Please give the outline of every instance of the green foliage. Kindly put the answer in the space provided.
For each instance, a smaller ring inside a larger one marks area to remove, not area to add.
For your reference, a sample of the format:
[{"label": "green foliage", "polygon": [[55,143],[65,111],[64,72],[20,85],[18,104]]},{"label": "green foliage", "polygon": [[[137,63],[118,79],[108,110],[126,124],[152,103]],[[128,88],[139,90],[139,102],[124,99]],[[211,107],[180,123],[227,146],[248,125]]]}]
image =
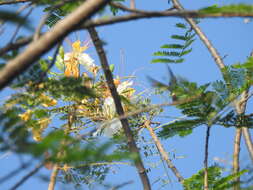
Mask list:
[{"label": "green foliage", "polygon": [[31,143],[29,139],[30,135],[26,128],[25,127],[24,123],[20,120],[19,114],[23,112],[21,108],[14,107],[16,108],[6,110],[2,108],[1,107],[0,118],[0,126],[1,124],[0,133],[0,151],[7,151],[12,150],[13,152],[20,153],[22,154],[27,152],[27,148],[31,146]]},{"label": "green foliage", "polygon": [[171,35],[171,39],[176,40],[181,42],[183,43],[167,44],[166,44],[160,47],[163,49],[160,51],[155,52],[153,55],[159,57],[152,60],[152,63],[180,63],[184,62],[184,58],[183,57],[188,54],[192,51],[192,48],[189,48],[190,46],[194,41],[195,34],[192,29],[192,28],[187,25],[188,24],[181,23],[177,23],[175,26],[175,27],[184,31],[184,34],[180,34]]},{"label": "green foliage", "polygon": [[[229,189],[235,185],[235,182],[233,182],[234,179],[242,175],[247,172],[247,170],[243,170],[235,174],[227,175],[229,176],[222,177],[222,168],[218,166],[212,166],[208,168],[208,185],[210,190],[224,190]],[[185,190],[198,189],[204,189],[204,170],[202,169],[196,174],[189,178],[184,181],[184,188]]]},{"label": "green foliage", "polygon": [[84,85],[84,83],[87,79],[82,78],[66,77],[61,77],[57,79],[52,78],[44,81],[44,88],[47,89],[50,94],[54,97],[58,99],[59,98],[65,99],[66,100],[81,99],[87,96],[95,97],[96,96],[92,89],[88,88]]},{"label": "green foliage", "polygon": [[198,126],[204,123],[205,121],[201,119],[195,119],[190,120],[183,120],[175,121],[174,123],[166,125],[162,125],[163,129],[162,131],[158,132],[158,136],[164,138],[168,138],[172,137],[176,135],[178,135],[181,137],[187,136],[187,135],[191,134],[193,129]]},{"label": "green foliage", "polygon": [[46,60],[40,60],[39,63],[36,63],[31,66],[28,70],[17,77],[12,83],[11,87],[13,88],[17,88],[25,86],[29,81],[34,83],[38,82],[42,80],[42,78],[47,78],[47,75],[46,70],[48,67],[50,63]]},{"label": "green foliage", "polygon": [[233,4],[220,7],[219,7],[216,5],[204,8],[199,10],[199,12],[205,14],[222,13],[253,13],[253,6],[248,4],[244,4],[240,3],[242,4]]},{"label": "green foliage", "polygon": [[174,122],[167,125],[162,125],[162,130],[157,133],[162,138],[169,138],[178,135],[182,137],[191,134],[193,129],[196,127],[204,124],[210,126],[214,124],[220,125],[226,127],[253,127],[253,117],[250,115],[248,116],[244,114],[239,115],[235,113],[235,111],[228,112],[224,110],[226,109],[235,98],[236,98],[246,89],[247,85],[245,85],[245,71],[240,68],[236,69],[231,67],[226,67],[225,75],[226,79],[229,83],[226,84],[222,81],[215,81],[212,85],[212,90],[208,90],[211,84],[206,84],[198,87],[197,83],[189,82],[188,80],[178,77],[177,78],[172,74],[171,78],[173,79],[173,83],[171,80],[168,85],[163,84],[153,79],[152,80],[159,89],[168,90],[173,100],[179,101],[187,99],[191,99],[185,103],[180,104],[175,106],[180,110],[182,114],[188,117],[187,119],[179,120]]},{"label": "green foliage", "polygon": [[[110,10],[114,16],[115,15],[119,12],[120,9],[111,5],[109,5],[110,9]],[[123,2],[126,0],[112,0],[112,1],[117,3],[118,2]]]}]

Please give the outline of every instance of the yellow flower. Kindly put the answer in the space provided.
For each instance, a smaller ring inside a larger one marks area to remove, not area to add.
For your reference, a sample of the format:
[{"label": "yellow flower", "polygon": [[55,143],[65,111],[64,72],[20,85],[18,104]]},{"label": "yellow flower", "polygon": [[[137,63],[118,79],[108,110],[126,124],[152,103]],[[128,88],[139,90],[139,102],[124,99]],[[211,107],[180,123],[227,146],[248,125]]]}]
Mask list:
[{"label": "yellow flower", "polygon": [[81,42],[78,40],[72,44],[72,52],[69,52],[64,55],[64,60],[66,69],[65,70],[64,74],[68,77],[72,76],[77,78],[78,76],[79,78],[79,64],[81,64],[90,72],[94,73],[94,75],[97,73],[98,67],[94,65],[94,60],[87,54],[82,52],[84,51],[89,47],[85,45],[83,46],[81,46]]},{"label": "yellow flower", "polygon": [[80,53],[81,53],[87,49],[89,47],[85,46],[81,46],[81,44],[80,40],[75,41],[72,45],[72,48],[73,52]]},{"label": "yellow flower", "polygon": [[27,121],[31,118],[32,114],[32,112],[29,108],[25,113],[21,114],[19,114],[19,116],[23,121]]},{"label": "yellow flower", "polygon": [[37,126],[32,128],[33,139],[38,142],[39,141],[43,140],[42,139],[42,135],[43,131],[47,128],[51,121],[49,118],[43,118],[39,120],[38,123],[39,126]]},{"label": "yellow flower", "polygon": [[41,93],[40,98],[42,101],[42,106],[47,107],[55,106],[57,104],[57,100],[54,99],[44,94],[42,94]]}]

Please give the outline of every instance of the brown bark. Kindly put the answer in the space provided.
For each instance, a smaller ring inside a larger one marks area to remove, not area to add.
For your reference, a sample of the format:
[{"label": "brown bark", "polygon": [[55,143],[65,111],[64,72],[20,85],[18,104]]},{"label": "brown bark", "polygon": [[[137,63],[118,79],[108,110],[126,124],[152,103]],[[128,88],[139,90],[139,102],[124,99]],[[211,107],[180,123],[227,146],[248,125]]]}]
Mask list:
[{"label": "brown bark", "polygon": [[[88,30],[99,57],[101,65],[105,75],[106,80],[115,104],[116,111],[119,116],[123,116],[124,115],[124,111],[122,106],[120,97],[115,86],[112,74],[110,70],[106,55],[102,45],[102,43],[98,35],[96,30],[93,28],[89,28]],[[135,166],[138,171],[141,180],[143,185],[144,190],[151,190],[151,188],[149,180],[147,174],[140,156],[139,150],[137,146],[133,135],[131,130],[129,126],[128,120],[125,118],[121,119],[120,119],[122,126],[124,132],[127,138],[127,141],[130,152],[135,154],[136,156],[137,154],[137,159],[134,160]]]},{"label": "brown bark", "polygon": [[211,127],[209,126],[207,126],[206,136],[205,143],[205,152],[204,167],[204,190],[208,190],[209,189],[208,184],[208,157],[209,143],[210,131]]},{"label": "brown bark", "polygon": [[53,168],[53,170],[51,174],[49,183],[48,190],[54,190],[56,182],[56,180],[59,170],[58,164],[55,164]]},{"label": "brown bark", "polygon": [[[234,145],[233,162],[233,173],[238,173],[240,170],[239,158],[240,152],[240,146],[241,142],[242,130],[243,129],[239,128],[237,130],[236,128],[236,133],[234,141]],[[238,183],[239,184],[234,184],[236,185],[232,188],[235,190],[239,190],[240,188],[240,184]],[[240,180],[240,178],[236,178],[235,181],[235,182],[239,182]]]},{"label": "brown bark", "polygon": [[34,42],[22,53],[8,63],[0,72],[0,89],[2,89],[15,78],[34,63],[37,60],[46,52],[50,50],[53,46],[67,35],[75,28],[76,28],[82,23],[89,18],[105,5],[110,0],[87,0],[79,7],[73,12],[65,18],[57,23],[50,31],[46,33],[38,40]]},{"label": "brown bark", "polygon": [[177,178],[180,183],[183,184],[184,180],[184,179],[181,175],[177,169],[173,164],[171,160],[165,150],[163,146],[156,135],[154,131],[150,125],[150,121],[146,121],[145,126],[149,131],[152,138],[153,139],[158,150],[161,154],[162,158],[164,159],[167,164],[167,165],[171,170],[173,173]]}]

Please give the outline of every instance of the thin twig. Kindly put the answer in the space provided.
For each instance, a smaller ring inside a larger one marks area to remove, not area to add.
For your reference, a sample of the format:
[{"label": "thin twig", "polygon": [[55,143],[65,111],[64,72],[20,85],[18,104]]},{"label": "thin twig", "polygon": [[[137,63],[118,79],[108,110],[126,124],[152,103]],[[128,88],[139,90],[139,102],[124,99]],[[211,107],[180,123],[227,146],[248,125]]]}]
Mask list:
[{"label": "thin twig", "polygon": [[44,15],[43,16],[38,26],[35,31],[33,39],[35,41],[39,39],[41,32],[41,31],[47,20],[50,14],[51,13],[48,13]]},{"label": "thin twig", "polygon": [[246,144],[246,145],[248,149],[249,154],[252,161],[253,163],[253,147],[251,135],[249,129],[246,127],[244,127],[242,128],[243,132],[243,136],[245,140]]},{"label": "thin twig", "polygon": [[0,56],[2,56],[8,52],[19,48],[26,45],[31,42],[32,38],[32,36],[30,36],[26,38],[19,39],[14,43],[10,43],[8,44],[4,47],[0,49]]},{"label": "thin twig", "polygon": [[[9,44],[11,44],[16,37],[20,29],[23,24],[22,22],[18,24],[10,40]],[[26,20],[32,12],[34,8],[35,7],[31,7],[29,11],[28,11],[24,17],[25,19]],[[28,4],[23,7],[22,8],[23,10],[27,8],[33,4]]]},{"label": "thin twig", "polygon": [[0,74],[0,89],[2,89],[23,72],[27,69],[41,57],[44,53],[48,51],[57,43],[70,33],[75,28],[83,22],[89,18],[106,5],[110,0],[87,0],[81,5],[73,12],[60,21],[49,31],[38,40],[34,42],[32,42],[30,46],[22,53],[12,60],[8,62],[8,63],[5,67],[1,69]]},{"label": "thin twig", "polygon": [[6,175],[0,178],[0,184],[4,183],[6,180],[9,180],[20,172],[29,167],[31,163],[32,162],[28,162],[21,165],[21,166],[16,169],[15,169]]},{"label": "thin twig", "polygon": [[[101,64],[102,68],[104,72],[108,87],[109,87],[112,97],[114,101],[117,114],[120,116],[124,115],[124,111],[122,106],[120,97],[117,91],[109,65],[103,48],[102,43],[95,29],[93,28],[89,28],[88,31],[95,47],[99,57]],[[151,188],[149,180],[145,169],[140,156],[139,149],[138,149],[127,119],[120,119],[121,124],[125,134],[127,138],[127,142],[129,147],[130,152],[136,154],[138,158],[134,160],[135,166],[138,171],[140,177],[143,185],[144,190],[151,190]]]},{"label": "thin twig", "polygon": [[44,166],[44,162],[43,162],[39,164],[33,169],[33,170],[26,175],[12,187],[8,190],[15,190],[25,182],[31,177],[35,174]]},{"label": "thin twig", "polygon": [[49,183],[48,190],[54,190],[56,182],[56,180],[59,170],[58,164],[55,164],[53,168],[53,170],[50,177],[50,182]]},{"label": "thin twig", "polygon": [[208,159],[209,143],[210,131],[211,127],[209,126],[207,126],[206,134],[205,143],[205,149],[204,164],[204,190],[208,190],[209,189],[208,186]]},{"label": "thin twig", "polygon": [[170,168],[173,173],[177,178],[180,183],[183,184],[184,180],[184,179],[181,175],[177,169],[173,164],[171,160],[165,150],[163,146],[156,135],[154,131],[150,125],[150,121],[147,120],[144,125],[145,125],[145,126],[148,130],[149,131],[152,138],[155,143],[156,146],[158,150],[161,154],[163,159],[167,164],[168,168]]},{"label": "thin twig", "polygon": [[57,46],[52,59],[47,69],[42,74],[41,72],[40,78],[38,83],[41,83],[44,79],[46,75],[54,65],[56,61],[57,56],[60,48],[62,44],[62,40],[61,42],[59,42]]},{"label": "thin twig", "polygon": [[135,1],[136,0],[130,0],[130,7],[131,9],[135,9],[136,8]]},{"label": "thin twig", "polygon": [[125,186],[133,183],[133,181],[127,181],[129,182],[125,182],[121,184],[117,185],[116,186],[111,188],[110,190],[117,190]]},{"label": "thin twig", "polygon": [[[246,109],[247,101],[249,98],[249,89],[248,89],[243,92],[239,101],[237,101],[235,107],[236,105],[236,110],[237,114],[244,114]],[[250,133],[247,127],[242,127],[242,131],[247,147],[250,157],[252,160],[253,162],[253,147],[252,140],[250,134]]]},{"label": "thin twig", "polygon": [[[233,173],[235,174],[239,172],[240,170],[239,158],[240,152],[240,148],[242,132],[242,128],[238,128],[237,127],[235,136],[234,140],[234,144],[233,161]],[[233,188],[235,190],[239,190],[240,188],[240,184],[236,182],[239,182],[240,180],[239,176],[238,178],[235,179],[236,184],[235,185]]]}]

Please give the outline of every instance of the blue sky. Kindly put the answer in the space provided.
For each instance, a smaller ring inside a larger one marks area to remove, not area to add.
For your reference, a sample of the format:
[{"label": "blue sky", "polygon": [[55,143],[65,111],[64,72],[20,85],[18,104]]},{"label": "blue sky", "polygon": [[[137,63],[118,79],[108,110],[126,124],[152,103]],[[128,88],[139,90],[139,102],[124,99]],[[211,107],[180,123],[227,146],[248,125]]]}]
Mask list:
[{"label": "blue sky", "polygon": [[[116,68],[116,73],[121,76],[131,75],[135,71],[137,76],[136,83],[140,91],[144,89],[150,89],[151,85],[147,79],[147,76],[166,82],[167,75],[167,71],[165,66],[161,64],[151,64],[152,54],[159,49],[161,45],[172,42],[169,36],[178,32],[174,27],[175,23],[183,20],[176,18],[158,18],[154,19],[145,19],[112,25],[98,28],[100,36],[108,43],[105,47],[110,64],[115,64]],[[203,30],[222,56],[227,56],[224,60],[225,64],[231,64],[245,61],[247,57],[253,49],[253,40],[252,36],[253,22],[245,24],[242,18],[221,19],[202,19],[199,25]],[[177,156],[183,156],[186,158],[173,159],[173,163],[177,166],[182,175],[186,178],[197,172],[203,165],[205,127],[201,126],[194,130],[194,133],[184,138],[176,137],[163,141],[165,147],[171,156],[174,150]],[[175,74],[185,77],[190,80],[202,84],[221,79],[221,75],[210,54],[197,36],[193,46],[193,52],[188,55],[184,63],[176,65],[169,65]],[[219,126],[214,126],[211,131],[209,164],[214,163],[214,158],[217,157],[230,161],[232,160],[233,147],[232,146],[235,129],[232,128],[226,129]],[[135,169],[121,166],[121,170],[117,170],[116,174],[112,174],[108,176],[108,181],[115,185],[132,179],[134,183],[121,189],[142,189]],[[185,8],[193,9],[211,5],[216,3],[220,5],[234,3],[252,3],[252,0],[210,1],[205,0],[199,1],[190,1],[185,0],[181,1]],[[153,1],[141,0],[136,0],[137,8],[152,10],[163,10],[169,8],[166,0],[157,0]],[[10,155],[0,159],[0,165],[2,169],[1,176],[13,170],[20,162],[15,156]],[[19,188],[21,190],[34,189],[42,190],[47,188],[47,184],[38,178],[33,178]],[[164,175],[164,170],[160,164],[159,169],[154,169],[150,175],[152,184],[159,175]],[[249,159],[244,140],[242,144],[241,160],[245,163],[249,163]],[[0,189],[6,189],[26,173],[22,173],[4,184]],[[180,115],[174,108],[167,108],[163,115],[171,116]],[[181,186],[176,183],[172,183],[162,189],[180,190]],[[37,11],[33,15],[32,21],[37,23],[41,15],[41,11]],[[88,35],[84,30],[76,33],[81,39],[85,39]],[[89,52],[99,64],[94,48],[91,47]],[[1,42],[5,43],[8,38],[8,31],[2,37]],[[177,182],[173,175],[169,170],[169,176],[172,182]],[[247,112],[252,113],[252,100],[248,107]],[[161,184],[154,184],[154,190],[159,189]],[[42,168],[42,173],[47,174],[48,170]],[[63,185],[58,185],[57,190],[63,189]],[[158,98],[154,98],[153,102],[161,102]],[[75,40],[75,34],[69,38]],[[123,65],[121,61],[122,54],[124,61]],[[171,119],[163,119],[165,123]],[[229,163],[225,167],[230,168]]]}]

